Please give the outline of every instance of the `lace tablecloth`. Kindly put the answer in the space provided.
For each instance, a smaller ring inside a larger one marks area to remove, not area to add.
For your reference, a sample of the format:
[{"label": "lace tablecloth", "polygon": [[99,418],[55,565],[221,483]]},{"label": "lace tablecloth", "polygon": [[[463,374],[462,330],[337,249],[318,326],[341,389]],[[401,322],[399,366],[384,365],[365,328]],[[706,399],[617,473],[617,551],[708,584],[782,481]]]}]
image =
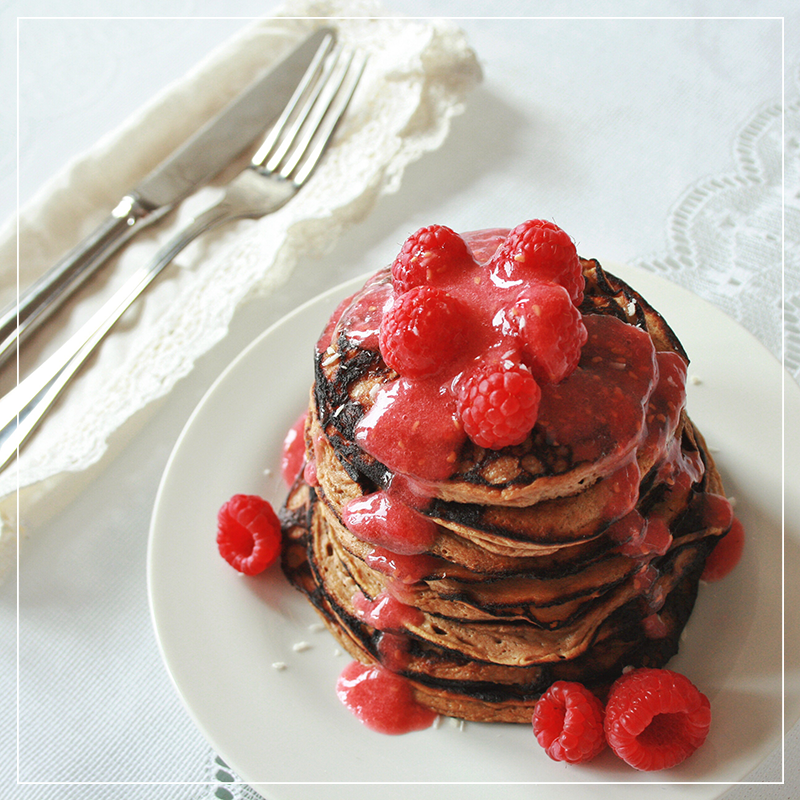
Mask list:
[{"label": "lace tablecloth", "polygon": [[[633,260],[639,267],[660,273],[713,303],[755,334],[777,359],[782,359],[788,372],[800,383],[800,192],[800,100],[798,96],[798,65],[790,66],[785,106],[777,99],[755,110],[738,131],[734,141],[735,165],[730,171],[707,177],[690,186],[676,204],[667,224],[668,246],[665,253]],[[785,259],[782,270],[773,269]]]},{"label": "lace tablecloth", "polygon": [[[47,513],[48,495],[36,499],[17,575],[12,571],[0,589],[0,629],[4,640],[1,687],[4,796],[33,800],[85,798],[181,798],[185,800],[254,800],[258,797],[206,742],[178,700],[158,654],[148,613],[145,574],[147,527],[159,480],[170,451],[191,410],[224,366],[268,324],[327,287],[387,262],[407,233],[434,220],[462,230],[514,224],[532,216],[552,217],[577,238],[581,254],[629,263],[678,283],[727,312],[785,364],[788,381],[800,381],[800,16],[786,3],[725,3],[691,20],[680,3],[637,4],[634,14],[624,1],[598,12],[593,4],[564,4],[547,12],[553,19],[530,19],[528,3],[505,2],[490,19],[467,18],[463,2],[397,2],[399,13],[452,15],[479,57],[484,82],[466,96],[466,111],[423,157],[339,239],[330,253],[300,256],[285,284],[238,307],[224,338],[195,360],[193,368],[141,418],[110,436],[108,451],[58,498],[58,515]],[[96,20],[93,64],[105,64],[90,81],[103,85],[89,105],[104,108],[113,102],[113,74],[126,70],[125,49],[148,50],[153,63],[169,63],[173,47],[210,46],[205,3],[186,2],[158,8],[158,16],[186,16],[149,30],[123,19]],[[730,800],[761,800],[794,796],[800,789],[800,740],[796,727],[786,739],[786,786],[769,784],[782,773],[780,748],[729,794]],[[34,84],[43,101],[21,117],[20,129],[31,152],[57,139],[58,126],[94,110],[71,103],[59,108],[57,94]],[[46,29],[52,64],[75,45],[52,21]],[[226,16],[262,13],[261,3],[229,0]],[[85,142],[91,155],[113,130],[97,127]],[[0,161],[0,179],[9,196],[15,181],[8,161]],[[145,75],[155,96],[165,88],[153,67]],[[440,787],[442,796],[469,794],[469,787]],[[305,797],[326,798],[326,787],[310,786]],[[311,733],[312,749],[336,737]],[[103,39],[126,43],[104,54]],[[389,798],[386,787],[365,787]],[[513,792],[513,787],[481,790]]]}]

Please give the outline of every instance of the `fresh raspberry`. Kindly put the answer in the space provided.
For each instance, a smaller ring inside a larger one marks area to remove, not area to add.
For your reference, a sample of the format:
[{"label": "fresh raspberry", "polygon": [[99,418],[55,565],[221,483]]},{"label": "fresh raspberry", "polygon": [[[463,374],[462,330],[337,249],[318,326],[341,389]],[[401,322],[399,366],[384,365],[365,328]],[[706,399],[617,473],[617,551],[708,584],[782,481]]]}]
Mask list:
[{"label": "fresh raspberry", "polygon": [[582,300],[585,282],[574,242],[567,233],[553,223],[542,220],[530,220],[515,227],[494,255],[490,267],[495,275],[502,280],[537,279],[543,282],[551,282],[564,286],[574,304],[579,305]]},{"label": "fresh raspberry", "polygon": [[507,315],[522,344],[523,358],[530,368],[535,378],[542,383],[558,383],[572,373],[578,364],[583,346],[589,337],[581,315],[566,291],[561,285],[536,282],[526,288]]},{"label": "fresh raspberry", "polygon": [[382,320],[379,335],[379,347],[385,362],[403,376],[417,378],[434,374],[456,355],[463,343],[466,310],[461,302],[443,290],[428,286],[419,286],[411,289],[397,298]]},{"label": "fresh raspberry", "polygon": [[589,761],[601,753],[606,746],[603,724],[604,720],[604,709],[599,699],[581,684],[557,680],[536,703],[532,719],[533,731],[538,742],[552,760],[580,763]]},{"label": "fresh raspberry", "polygon": [[478,446],[491,449],[497,449],[522,443],[531,431],[537,419],[541,390],[528,369],[520,363],[508,361],[483,364],[465,378],[458,391],[458,411],[468,437]]},{"label": "fresh raspberry", "polygon": [[437,278],[445,274],[452,269],[474,263],[471,252],[464,239],[450,228],[442,225],[432,225],[418,230],[407,239],[391,267],[393,283],[396,293],[401,294],[414,287],[435,283]]},{"label": "fresh raspberry", "polygon": [[247,575],[255,575],[263,571],[275,561],[279,553],[281,544],[281,529],[279,520],[270,503],[256,495],[237,494],[230,498],[218,511],[217,543],[220,554],[236,570]]},{"label": "fresh raspberry", "polygon": [[605,730],[607,741],[616,754],[632,767],[644,771],[668,769],[681,763],[704,743],[710,726],[711,714],[709,700],[685,676],[667,669],[639,668],[624,674],[611,687],[606,705]]}]

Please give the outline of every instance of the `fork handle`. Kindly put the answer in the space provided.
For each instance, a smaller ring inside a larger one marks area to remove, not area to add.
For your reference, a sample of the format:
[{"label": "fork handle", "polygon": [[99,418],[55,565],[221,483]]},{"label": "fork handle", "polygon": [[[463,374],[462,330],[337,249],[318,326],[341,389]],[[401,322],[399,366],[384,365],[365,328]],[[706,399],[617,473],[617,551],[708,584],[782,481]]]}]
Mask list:
[{"label": "fork handle", "polygon": [[110,215],[79,245],[71,250],[50,269],[20,295],[18,303],[13,303],[0,314],[0,367],[16,353],[18,341],[21,345],[29,335],[44,322],[90,277],[95,274],[122,245],[136,232],[162,218],[172,207],[166,206],[155,209],[145,205],[134,193],[125,196]]},{"label": "fork handle", "polygon": [[0,471],[11,461],[22,444],[34,430],[72,377],[88,358],[110,329],[129,307],[175,257],[190,243],[201,234],[220,224],[234,219],[229,205],[224,200],[198,216],[160,249],[149,263],[137,269],[127,280],[101,307],[98,311],[45,361],[0,400]]}]

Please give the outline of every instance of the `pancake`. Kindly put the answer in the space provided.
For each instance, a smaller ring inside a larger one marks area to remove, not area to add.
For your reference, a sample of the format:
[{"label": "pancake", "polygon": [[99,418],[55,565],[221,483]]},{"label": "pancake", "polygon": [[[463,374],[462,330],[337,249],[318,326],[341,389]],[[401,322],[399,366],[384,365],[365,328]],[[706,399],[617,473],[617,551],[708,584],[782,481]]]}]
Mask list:
[{"label": "pancake", "polygon": [[[412,584],[412,593],[431,592],[432,610],[424,611],[425,619],[398,630],[381,631],[360,619],[352,598],[366,591],[373,600],[385,588],[380,575],[371,574],[333,543],[329,514],[319,512],[324,506],[313,489],[300,480],[292,491],[284,511],[286,542],[283,555],[284,570],[292,583],[309,597],[338,641],[355,658],[365,663],[387,664],[410,681],[418,701],[444,714],[475,721],[530,722],[530,712],[537,698],[554,680],[577,680],[599,692],[628,666],[663,666],[677,651],[681,632],[694,606],[699,576],[706,557],[725,528],[704,526],[702,513],[689,502],[675,521],[673,544],[669,552],[650,565],[659,571],[650,591],[665,598],[658,612],[660,631],[655,639],[642,634],[644,620],[651,616],[651,610],[629,583],[594,605],[592,613],[570,614],[566,619],[568,635],[559,627],[553,628],[525,617],[509,621],[498,610],[493,592],[473,594],[467,607],[480,613],[481,623],[473,624],[476,613],[454,616],[452,587],[438,595],[446,603],[436,608],[437,576]],[[716,470],[710,469],[691,494],[696,507],[706,490],[721,490]],[[562,609],[574,599],[558,604]]]},{"label": "pancake", "polygon": [[[732,516],[714,460],[684,407],[687,355],[668,323],[636,292],[593,260],[579,259],[584,291],[575,295],[586,340],[571,371],[557,381],[542,381],[537,420],[522,442],[489,448],[476,445],[457,422],[448,383],[414,382],[388,365],[380,349],[380,323],[396,301],[391,269],[381,270],[337,310],[319,339],[305,430],[306,465],[282,509],[284,573],[317,609],[334,637],[358,662],[380,665],[407,680],[417,701],[440,713],[476,721],[529,722],[535,700],[556,680],[578,680],[599,693],[627,667],[662,666],[677,652],[680,635],[693,608],[706,557],[730,527]],[[463,235],[473,251],[475,284],[508,231]]]}]

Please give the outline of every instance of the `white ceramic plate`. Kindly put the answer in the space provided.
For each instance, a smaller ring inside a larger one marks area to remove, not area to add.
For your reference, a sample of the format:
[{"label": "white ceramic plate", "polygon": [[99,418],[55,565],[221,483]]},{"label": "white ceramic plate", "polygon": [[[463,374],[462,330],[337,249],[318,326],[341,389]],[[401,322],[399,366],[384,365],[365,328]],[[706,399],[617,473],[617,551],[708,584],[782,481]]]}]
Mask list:
[{"label": "white ceramic plate", "polygon": [[[440,727],[395,738],[366,730],[338,701],[333,687],[346,661],[327,632],[317,630],[315,612],[274,567],[255,579],[237,575],[219,556],[214,542],[217,508],[234,493],[258,493],[280,505],[285,494],[278,467],[283,436],[304,408],[312,378],[312,346],[337,302],[361,283],[355,280],[304,305],[254,341],[219,378],[188,421],[165,470],[152,519],[148,563],[149,592],[154,625],[166,666],[190,714],[212,745],[241,778],[269,798],[308,798],[308,783],[328,784],[313,788],[314,798],[367,798],[377,791],[367,783],[418,782],[416,797],[442,797],[441,782],[475,784],[457,787],[458,798],[485,796],[481,783],[503,783],[505,796],[530,796],[530,783],[545,784],[535,790],[538,798],[562,797],[566,782],[573,798],[643,797],[649,783],[662,783],[660,798],[684,798],[690,781],[692,798],[717,798],[729,783],[740,781],[778,745],[782,730],[782,502],[785,498],[786,575],[796,574],[800,550],[797,448],[787,448],[784,483],[782,456],[782,393],[785,388],[786,442],[799,441],[800,392],[771,355],[747,332],[714,307],[661,278],[620,265],[608,268],[636,287],[669,321],[691,356],[688,410],[712,447],[747,534],[746,552],[736,572],[718,584],[703,586],[679,654],[669,665],[690,677],[711,699],[714,723],[706,745],[684,764],[666,773],[637,774],[608,752],[587,766],[570,767],[550,761],[536,743],[528,726],[443,723]],[[797,581],[787,588],[785,723],[787,730],[800,714]],[[381,797],[408,796],[409,786],[377,789]]]}]

